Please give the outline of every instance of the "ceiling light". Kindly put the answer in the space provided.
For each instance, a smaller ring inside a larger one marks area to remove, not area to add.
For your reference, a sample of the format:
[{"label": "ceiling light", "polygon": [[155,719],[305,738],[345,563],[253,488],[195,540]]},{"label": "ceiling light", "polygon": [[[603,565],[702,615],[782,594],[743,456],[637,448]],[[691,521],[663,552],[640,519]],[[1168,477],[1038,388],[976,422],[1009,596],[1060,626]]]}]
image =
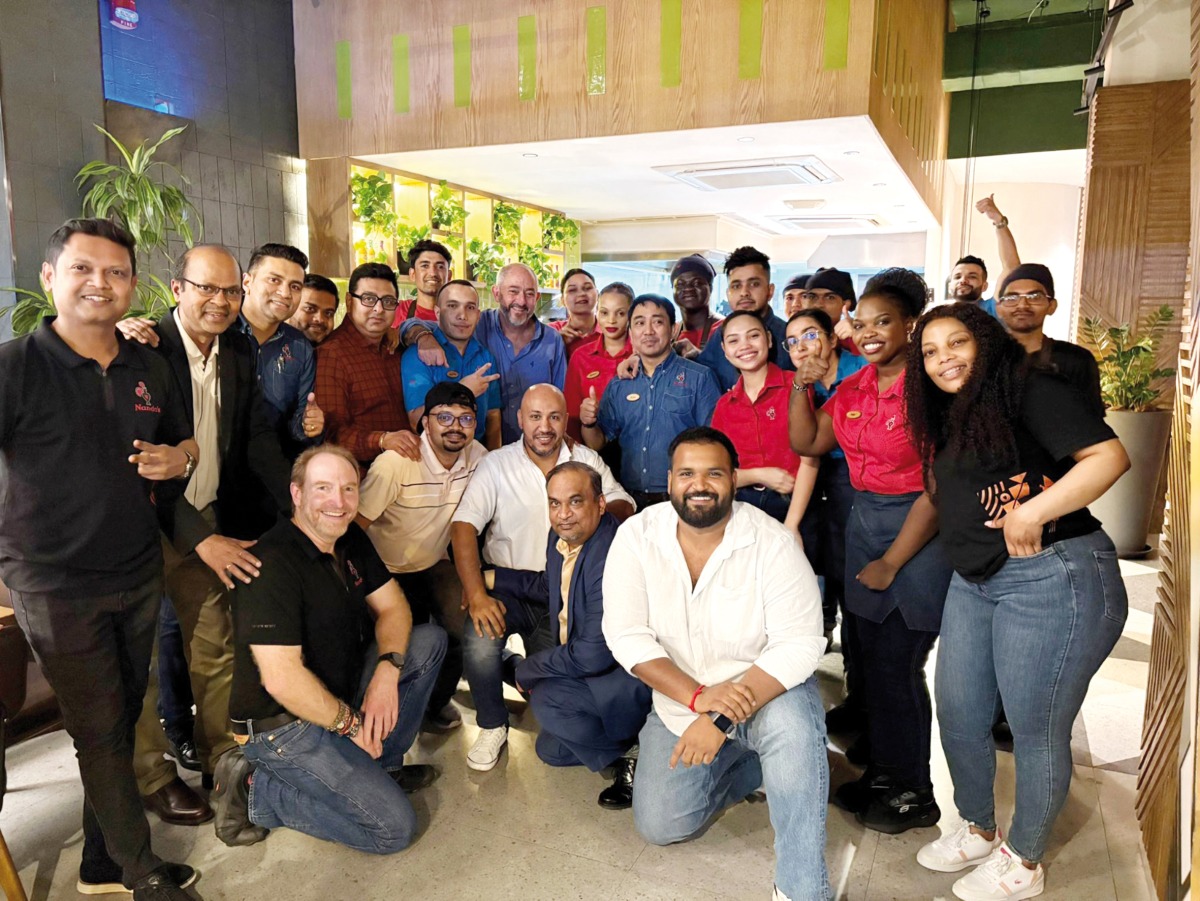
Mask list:
[{"label": "ceiling light", "polygon": [[879,183],[875,183],[871,186],[877,188],[882,188],[887,187],[887,183],[883,183],[881,182]]},{"label": "ceiling light", "polygon": [[804,210],[819,209],[823,207],[826,201],[823,199],[796,199],[783,201],[786,206],[794,210]]},{"label": "ceiling light", "polygon": [[847,150],[843,152],[845,156],[858,156],[861,152],[857,150]]},{"label": "ceiling light", "polygon": [[752,136],[745,136],[737,138],[737,141],[741,143],[753,143],[756,139]]},{"label": "ceiling light", "polygon": [[531,159],[534,158],[538,158],[538,154],[533,152],[526,152],[521,155],[525,158]]}]

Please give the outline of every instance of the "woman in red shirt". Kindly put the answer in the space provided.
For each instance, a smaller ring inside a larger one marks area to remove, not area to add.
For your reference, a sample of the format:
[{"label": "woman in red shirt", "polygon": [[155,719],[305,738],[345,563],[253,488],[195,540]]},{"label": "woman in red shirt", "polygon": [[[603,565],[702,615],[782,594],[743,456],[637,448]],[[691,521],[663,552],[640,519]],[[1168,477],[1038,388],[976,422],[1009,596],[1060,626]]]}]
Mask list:
[{"label": "woman in red shirt", "polygon": [[580,268],[572,268],[565,273],[560,284],[562,302],[568,314],[568,319],[552,322],[550,326],[561,333],[569,360],[576,350],[588,343],[596,336],[598,326],[595,308],[597,300],[596,284],[590,273]]},{"label": "woman in red shirt", "polygon": [[937,636],[952,570],[937,539],[937,513],[924,488],[922,459],[907,430],[904,406],[904,384],[908,334],[927,303],[930,291],[920,276],[906,269],[886,269],[871,279],[863,293],[853,325],[855,342],[869,365],[846,379],[820,410],[813,411],[806,388],[824,375],[829,363],[819,357],[810,357],[795,375],[789,417],[791,445],[798,454],[821,456],[841,446],[856,493],[846,532],[846,609],[855,619],[866,691],[869,764],[862,778],[838,788],[833,803],[855,813],[860,822],[876,831],[895,833],[936,824],[941,814],[934,799],[929,767],[932,709],[924,672],[925,662]]},{"label": "woman in red shirt", "polygon": [[596,314],[599,335],[583,343],[570,358],[564,388],[568,417],[568,435],[581,442],[580,406],[592,390],[597,401],[601,398],[607,385],[614,376],[618,365],[633,353],[628,338],[628,313],[634,297],[633,288],[622,282],[614,282],[605,287],[599,297]]},{"label": "woman in red shirt", "polygon": [[711,419],[711,425],[729,436],[738,452],[739,464],[736,473],[736,499],[759,507],[798,535],[800,520],[816,482],[817,460],[799,457],[790,447],[787,420],[789,393],[788,376],[771,361],[772,336],[758,315],[750,311],[736,311],[723,322],[721,339],[726,358],[741,374],[735,385],[718,400]]}]

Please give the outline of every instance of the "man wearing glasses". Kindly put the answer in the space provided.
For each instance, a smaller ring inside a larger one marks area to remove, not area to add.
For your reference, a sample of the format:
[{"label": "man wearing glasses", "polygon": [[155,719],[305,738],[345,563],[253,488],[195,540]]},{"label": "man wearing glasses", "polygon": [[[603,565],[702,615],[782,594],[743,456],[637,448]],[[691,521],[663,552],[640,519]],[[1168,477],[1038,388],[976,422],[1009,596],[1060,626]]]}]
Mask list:
[{"label": "man wearing glasses", "polygon": [[350,276],[347,293],[347,311],[344,320],[317,349],[316,402],[325,413],[325,440],[349,448],[364,470],[385,450],[393,450],[414,460],[420,459],[419,445],[405,410],[399,362],[387,348],[385,337],[399,304],[397,278],[390,266],[379,263],[366,263],[355,268]]},{"label": "man wearing glasses", "polygon": [[462,586],[448,555],[451,521],[473,472],[488,451],[474,438],[479,406],[475,394],[462,383],[447,380],[435,383],[422,398],[423,410],[419,460],[413,460],[390,450],[377,456],[361,486],[357,520],[404,591],[416,623],[433,621],[444,628],[448,637],[447,654],[429,700],[424,730],[444,733],[462,725],[461,715],[451,701],[462,673]]}]

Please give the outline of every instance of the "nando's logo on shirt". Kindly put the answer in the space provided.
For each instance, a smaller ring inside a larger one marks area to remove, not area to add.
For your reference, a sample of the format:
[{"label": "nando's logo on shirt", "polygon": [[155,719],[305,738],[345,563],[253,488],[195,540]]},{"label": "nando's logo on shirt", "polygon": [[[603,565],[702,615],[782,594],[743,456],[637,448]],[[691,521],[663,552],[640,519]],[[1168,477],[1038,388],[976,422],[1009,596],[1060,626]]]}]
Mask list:
[{"label": "nando's logo on shirt", "polygon": [[[1027,480],[1028,472],[1023,472],[989,486],[978,493],[979,499],[990,519],[999,520],[1017,507],[1032,494],[1032,490]],[[1044,491],[1055,483],[1049,478],[1043,475],[1040,490]]]},{"label": "nando's logo on shirt", "polygon": [[162,410],[160,406],[154,405],[151,393],[149,389],[144,381],[139,381],[134,391],[136,399],[134,406],[135,411],[140,412],[148,412],[157,414],[161,414]]}]

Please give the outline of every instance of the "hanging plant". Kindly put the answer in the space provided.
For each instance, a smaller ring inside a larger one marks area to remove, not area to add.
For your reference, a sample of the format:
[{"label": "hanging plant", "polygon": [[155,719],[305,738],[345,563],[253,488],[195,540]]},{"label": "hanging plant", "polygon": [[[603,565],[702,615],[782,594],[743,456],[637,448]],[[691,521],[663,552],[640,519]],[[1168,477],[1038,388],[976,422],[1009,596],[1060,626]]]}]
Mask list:
[{"label": "hanging plant", "polygon": [[357,219],[363,226],[369,243],[371,238],[387,238],[392,236],[396,229],[398,218],[394,210],[392,185],[383,175],[376,173],[365,175],[356,173],[351,176],[351,189],[352,211]]},{"label": "hanging plant", "polygon": [[580,234],[580,226],[576,221],[556,213],[548,213],[543,217],[542,226],[542,245],[544,249],[564,248],[575,243]]},{"label": "hanging plant", "polygon": [[488,243],[478,239],[473,239],[467,244],[466,255],[466,274],[468,279],[488,285],[494,285],[499,271],[505,264],[505,260],[502,246],[498,244]]},{"label": "hanging plant", "polygon": [[462,232],[467,214],[460,192],[450,188],[445,180],[440,180],[436,186],[430,185],[431,215],[433,228],[450,232]]},{"label": "hanging plant", "polygon": [[407,259],[408,251],[420,241],[430,239],[432,235],[430,227],[426,225],[420,226],[413,226],[402,220],[395,228],[395,234],[397,253],[397,267],[399,274],[404,275],[411,271]]},{"label": "hanging plant", "polygon": [[518,259],[533,271],[540,289],[544,289],[556,287],[557,277],[556,269],[550,264],[548,255],[540,248],[529,245],[525,245],[520,248]]},{"label": "hanging plant", "polygon": [[493,206],[493,241],[506,246],[514,246],[519,242],[521,223],[524,213],[520,207],[503,201],[496,201]]}]

